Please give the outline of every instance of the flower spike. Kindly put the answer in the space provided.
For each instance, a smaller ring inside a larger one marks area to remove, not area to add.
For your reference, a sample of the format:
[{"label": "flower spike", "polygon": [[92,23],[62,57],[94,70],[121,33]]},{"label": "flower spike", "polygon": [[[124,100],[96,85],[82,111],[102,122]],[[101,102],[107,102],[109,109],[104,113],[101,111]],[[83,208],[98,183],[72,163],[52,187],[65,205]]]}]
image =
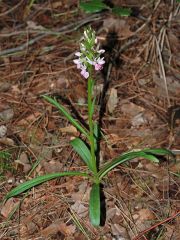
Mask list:
[{"label": "flower spike", "polygon": [[102,70],[103,66],[105,62],[104,57],[101,58],[100,55],[104,53],[106,51],[102,49],[99,49],[99,45],[97,45],[97,39],[95,35],[95,31],[93,30],[89,27],[84,31],[84,35],[80,44],[80,52],[76,52],[75,55],[76,56],[79,58],[72,61],[76,64],[77,68],[81,70],[81,72],[80,72],[83,77],[87,79],[89,77],[89,73],[88,70],[90,66],[94,66],[94,69],[97,71]]}]

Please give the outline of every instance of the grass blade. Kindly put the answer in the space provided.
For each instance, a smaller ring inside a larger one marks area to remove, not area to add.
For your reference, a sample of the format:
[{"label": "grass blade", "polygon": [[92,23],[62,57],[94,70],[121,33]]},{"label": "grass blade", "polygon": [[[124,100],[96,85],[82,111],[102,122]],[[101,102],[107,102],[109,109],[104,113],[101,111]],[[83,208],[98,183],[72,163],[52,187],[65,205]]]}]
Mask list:
[{"label": "grass blade", "polygon": [[100,224],[100,184],[98,184],[94,183],[91,190],[90,194],[89,211],[90,216],[90,220],[92,224],[92,225],[97,226],[101,225]]},{"label": "grass blade", "polygon": [[36,186],[47,181],[60,177],[65,176],[81,176],[88,177],[88,174],[83,172],[75,172],[71,171],[73,172],[68,171],[70,172],[61,172],[49,174],[37,177],[33,179],[23,183],[13,189],[5,196],[5,200],[6,200],[17,195],[26,191],[27,190],[31,189],[31,188]]},{"label": "grass blade", "polygon": [[68,119],[71,124],[75,127],[83,134],[89,139],[89,135],[86,129],[85,129],[73,118],[63,106],[57,102],[57,100],[52,98],[48,96],[45,96],[44,94],[43,98],[53,105]]}]

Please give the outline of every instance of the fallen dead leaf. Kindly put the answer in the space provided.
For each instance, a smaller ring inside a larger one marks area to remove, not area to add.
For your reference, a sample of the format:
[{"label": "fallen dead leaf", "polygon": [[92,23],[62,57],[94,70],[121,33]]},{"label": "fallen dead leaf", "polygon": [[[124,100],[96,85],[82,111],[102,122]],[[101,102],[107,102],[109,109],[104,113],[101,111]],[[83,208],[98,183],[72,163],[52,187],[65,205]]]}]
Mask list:
[{"label": "fallen dead leaf", "polygon": [[48,162],[46,161],[42,161],[41,164],[43,167],[46,173],[53,173],[62,171],[64,165],[58,161],[52,160]]},{"label": "fallen dead leaf", "polygon": [[28,156],[26,152],[22,152],[19,157],[19,159],[15,160],[15,163],[17,164],[17,168],[19,164],[20,165],[23,166],[23,172],[26,173],[30,171],[31,167],[31,165],[29,161]]},{"label": "fallen dead leaf", "polygon": [[29,21],[31,20],[27,21],[27,27],[28,29],[39,30],[44,30],[44,27],[40,25],[36,25],[38,24],[33,21]]},{"label": "fallen dead leaf", "polygon": [[8,82],[1,82],[0,85],[0,92],[4,92],[8,91],[11,87],[11,84]]},{"label": "fallen dead leaf", "polygon": [[120,108],[122,112],[123,113],[132,117],[138,116],[137,115],[145,110],[144,108],[137,105],[133,103],[128,101],[124,101],[124,103],[123,101]]},{"label": "fallen dead leaf", "polygon": [[120,39],[124,39],[128,38],[134,34],[130,29],[130,27],[126,20],[124,20],[116,18],[110,17],[111,18],[106,18],[104,21],[103,25],[105,29],[108,29],[108,31],[112,31],[112,30],[118,33],[119,40]]},{"label": "fallen dead leaf", "polygon": [[75,201],[79,201],[83,200],[84,201],[88,201],[90,192],[90,188],[88,188],[88,184],[87,182],[83,182],[79,185],[78,189],[79,187],[79,191],[77,192],[72,193],[72,195],[71,195],[73,200]]},{"label": "fallen dead leaf", "polygon": [[113,235],[117,237],[114,239],[125,240],[130,240],[130,238],[126,229],[126,228],[120,225],[115,223],[116,224],[111,224],[111,230]]},{"label": "fallen dead leaf", "polygon": [[118,101],[117,90],[115,88],[111,88],[110,90],[109,97],[107,104],[107,106],[109,113],[113,113],[117,105]]},{"label": "fallen dead leaf", "polygon": [[155,215],[154,214],[151,210],[146,208],[147,209],[143,208],[145,209],[140,209],[137,213],[133,215],[133,219],[134,219],[136,224],[138,227],[140,231],[142,231],[147,228],[151,226],[151,221],[156,219]]},{"label": "fallen dead leaf", "polygon": [[76,201],[71,207],[71,209],[79,215],[79,217],[83,217],[83,218],[87,217],[88,213],[88,207],[86,207],[80,202],[82,201]]},{"label": "fallen dead leaf", "polygon": [[14,112],[12,108],[8,108],[10,109],[5,109],[4,111],[0,112],[0,120],[7,121],[11,120],[14,116]]},{"label": "fallen dead leaf", "polygon": [[1,210],[1,215],[5,217],[6,218],[8,218],[9,214],[19,205],[19,201],[18,200],[14,198],[10,198],[10,200],[9,198],[3,206]]},{"label": "fallen dead leaf", "polygon": [[67,133],[72,134],[76,136],[78,132],[76,128],[74,126],[70,125],[69,126],[62,128],[60,128],[60,132],[65,133]]},{"label": "fallen dead leaf", "polygon": [[15,146],[15,143],[13,139],[5,137],[1,137],[3,138],[0,138],[0,143],[1,143],[8,146]]},{"label": "fallen dead leaf", "polygon": [[4,137],[6,135],[7,131],[7,127],[5,125],[1,125],[0,128],[0,138]]},{"label": "fallen dead leaf", "polygon": [[50,235],[55,234],[59,232],[60,232],[64,235],[69,237],[73,234],[75,233],[76,227],[73,225],[68,225],[68,226],[60,220],[57,220],[46,228],[41,231],[41,235],[45,237],[48,237]]}]

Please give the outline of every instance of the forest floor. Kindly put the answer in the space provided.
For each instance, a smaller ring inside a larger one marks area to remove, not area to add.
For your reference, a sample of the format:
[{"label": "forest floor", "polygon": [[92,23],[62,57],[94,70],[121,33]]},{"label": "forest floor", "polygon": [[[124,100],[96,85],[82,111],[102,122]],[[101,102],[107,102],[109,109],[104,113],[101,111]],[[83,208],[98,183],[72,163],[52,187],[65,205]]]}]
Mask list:
[{"label": "forest floor", "polygon": [[[91,239],[114,240],[180,240],[180,234],[180,174],[180,71],[180,46],[179,42],[180,32],[180,4],[174,0],[143,1],[133,0],[109,1],[115,5],[132,8],[132,15],[128,17],[120,17],[113,15],[109,10],[98,13],[85,13],[78,6],[78,0],[10,1],[0,0],[0,150],[11,154],[5,159],[0,159],[0,198],[2,199],[0,207],[0,239],[11,240]],[[159,164],[143,159],[136,159],[113,170],[103,182],[106,205],[106,220],[103,226],[96,228],[91,225],[88,214],[90,183],[79,177],[63,177],[42,184],[25,193],[12,198],[4,203],[3,199],[10,190],[25,181],[44,174],[72,170],[87,170],[69,144],[70,140],[79,135],[77,131],[58,110],[42,98],[43,94],[54,96],[76,117],[81,116],[86,122],[87,118],[87,81],[83,79],[73,62],[74,54],[79,48],[79,41],[82,36],[84,27],[89,25],[96,31],[101,48],[105,49],[105,65],[103,70],[96,75],[96,89],[95,93],[97,101],[95,119],[98,119],[98,111],[100,107],[103,85],[106,89],[105,103],[102,121],[102,131],[104,135],[101,141],[100,155],[102,165],[126,151],[148,148],[166,148],[173,151],[175,158],[160,158]]]}]

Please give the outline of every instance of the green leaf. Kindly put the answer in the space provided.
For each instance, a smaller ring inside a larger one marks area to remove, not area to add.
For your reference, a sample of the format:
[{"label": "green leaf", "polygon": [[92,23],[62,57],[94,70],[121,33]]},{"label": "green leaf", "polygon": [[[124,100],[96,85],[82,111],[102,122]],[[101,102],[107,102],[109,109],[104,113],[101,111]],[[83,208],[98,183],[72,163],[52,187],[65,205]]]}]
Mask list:
[{"label": "green leaf", "polygon": [[100,224],[100,184],[98,184],[94,183],[91,190],[90,195],[89,210],[90,220],[92,224],[92,225],[97,226],[101,225]]},{"label": "green leaf", "polygon": [[151,161],[158,163],[159,161],[156,157],[150,154],[147,154],[142,151],[139,151],[135,152],[129,152],[122,155],[103,166],[98,173],[99,180],[100,179],[104,176],[115,167],[118,165],[130,160],[131,160],[138,157],[142,157]]},{"label": "green leaf", "polygon": [[180,173],[178,172],[179,173],[169,172],[172,174],[179,178],[180,178]]},{"label": "green leaf", "polygon": [[0,151],[0,158],[4,159],[8,159],[11,155],[9,152],[5,151]]},{"label": "green leaf", "polygon": [[91,108],[90,111],[90,117],[92,118],[94,111],[95,104],[96,98],[94,98],[92,102]]},{"label": "green leaf", "polygon": [[59,177],[66,176],[81,176],[88,177],[88,174],[83,172],[75,172],[71,171],[73,172],[68,171],[70,172],[61,172],[49,174],[37,177],[33,179],[23,183],[19,185],[13,189],[5,196],[5,200],[6,200],[17,195],[26,191],[36,186],[45,182]]},{"label": "green leaf", "polygon": [[80,5],[79,5],[82,10],[88,13],[92,13],[99,12],[105,9],[109,9],[109,7],[105,4],[101,1],[103,0],[91,0],[93,1],[84,2],[80,2]]},{"label": "green leaf", "polygon": [[119,16],[130,16],[132,12],[132,10],[128,8],[115,7],[113,8],[112,9],[112,13],[113,13]]},{"label": "green leaf", "polygon": [[180,0],[175,0],[179,3],[180,3]]},{"label": "green leaf", "polygon": [[143,152],[150,154],[149,153],[151,154],[158,155],[169,155],[174,156],[172,152],[170,150],[158,148],[156,149],[143,149]]},{"label": "green leaf", "polygon": [[95,151],[97,151],[97,141],[99,137],[98,134],[99,136],[99,127],[97,123],[95,121],[94,124],[94,141]]},{"label": "green leaf", "polygon": [[68,112],[61,104],[60,105],[58,101],[57,103],[57,100],[52,98],[48,96],[43,95],[45,96],[42,97],[53,105],[58,108],[58,109],[70,122],[73,126],[74,126],[89,139],[89,136],[87,130],[82,127]]},{"label": "green leaf", "polygon": [[91,155],[90,151],[84,142],[79,138],[74,138],[76,139],[73,139],[70,143],[74,149],[80,156],[91,171],[93,171],[93,168],[91,162]]}]

